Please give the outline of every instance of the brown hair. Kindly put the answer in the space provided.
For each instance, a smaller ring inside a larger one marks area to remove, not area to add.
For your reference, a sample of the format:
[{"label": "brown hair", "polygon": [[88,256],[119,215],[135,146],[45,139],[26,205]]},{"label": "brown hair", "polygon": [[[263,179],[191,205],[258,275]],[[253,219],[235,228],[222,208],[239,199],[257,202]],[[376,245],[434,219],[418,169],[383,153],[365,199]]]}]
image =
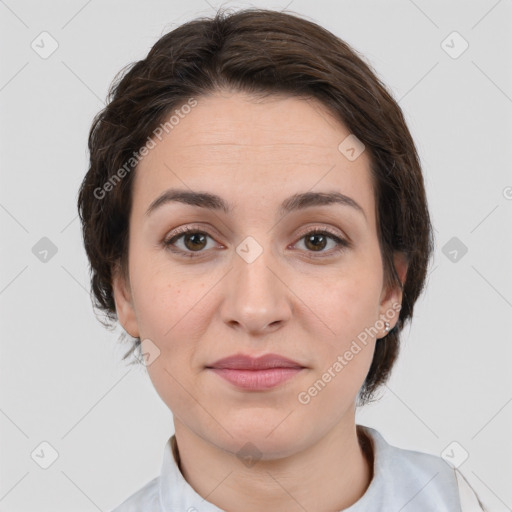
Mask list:
[{"label": "brown hair", "polygon": [[[127,277],[129,215],[132,202],[132,186],[137,160],[134,156],[175,108],[190,100],[225,88],[253,94],[284,94],[318,100],[364,144],[370,156],[377,212],[378,233],[386,283],[402,286],[403,300],[397,325],[385,336],[377,342],[372,364],[359,394],[360,405],[373,400],[376,389],[386,381],[399,352],[399,336],[405,321],[411,318],[414,305],[423,287],[432,246],[432,232],[419,158],[401,110],[369,65],[346,43],[318,25],[293,14],[261,9],[246,9],[233,13],[219,12],[212,18],[195,19],[182,25],[161,37],[143,60],[128,65],[116,75],[109,90],[107,105],[94,119],[89,135],[90,166],[79,190],[78,208],[82,226],[85,249],[90,262],[93,305],[106,313],[108,328],[117,322],[112,286],[113,269],[118,266]],[[408,271],[403,287],[393,264],[394,251],[404,252],[408,262]],[[131,337],[132,347],[124,359],[140,345],[140,339]],[[127,161],[135,169],[131,173]]]}]

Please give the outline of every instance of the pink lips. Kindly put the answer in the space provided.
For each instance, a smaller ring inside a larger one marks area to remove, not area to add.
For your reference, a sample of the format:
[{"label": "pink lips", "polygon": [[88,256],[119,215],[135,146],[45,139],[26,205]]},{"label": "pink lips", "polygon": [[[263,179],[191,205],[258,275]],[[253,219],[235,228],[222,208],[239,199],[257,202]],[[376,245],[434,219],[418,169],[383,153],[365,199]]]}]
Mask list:
[{"label": "pink lips", "polygon": [[243,389],[256,391],[270,389],[288,380],[305,368],[298,363],[294,361],[275,354],[267,354],[261,357],[255,358],[241,354],[235,355],[221,359],[212,364],[207,366],[207,368],[234,385]]}]

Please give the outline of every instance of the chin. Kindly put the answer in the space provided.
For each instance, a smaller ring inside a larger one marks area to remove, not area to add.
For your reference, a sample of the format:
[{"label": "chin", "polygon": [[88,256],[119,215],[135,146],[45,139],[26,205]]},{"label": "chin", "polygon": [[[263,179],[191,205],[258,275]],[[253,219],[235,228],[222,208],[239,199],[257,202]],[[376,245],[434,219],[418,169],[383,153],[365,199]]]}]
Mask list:
[{"label": "chin", "polygon": [[290,455],[299,449],[307,438],[309,434],[303,430],[305,423],[301,421],[302,427],[285,419],[287,414],[261,414],[256,418],[253,412],[244,419],[239,417],[236,423],[232,422],[227,423],[226,427],[231,436],[224,432],[221,439],[213,440],[213,442],[225,450],[242,457],[246,451],[249,455],[265,460],[277,459]]}]

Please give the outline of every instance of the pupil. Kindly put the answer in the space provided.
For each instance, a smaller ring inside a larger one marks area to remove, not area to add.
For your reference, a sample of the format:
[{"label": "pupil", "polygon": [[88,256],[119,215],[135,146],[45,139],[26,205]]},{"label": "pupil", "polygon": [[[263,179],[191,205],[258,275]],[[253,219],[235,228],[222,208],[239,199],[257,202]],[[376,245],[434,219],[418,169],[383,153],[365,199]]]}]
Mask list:
[{"label": "pupil", "polygon": [[193,233],[195,234],[188,235],[186,238],[186,242],[192,240],[196,237],[200,238],[202,240],[198,241],[192,241],[192,247],[191,247],[186,243],[187,246],[190,250],[199,249],[201,248],[201,244],[204,244],[205,239],[205,235],[200,233]]},{"label": "pupil", "polygon": [[[308,242],[312,243],[313,247],[317,249],[319,248],[322,249],[325,247],[325,236],[321,234],[312,234],[314,235],[310,235],[307,240]],[[311,241],[315,239],[316,238],[320,238],[323,240],[318,244]]]}]

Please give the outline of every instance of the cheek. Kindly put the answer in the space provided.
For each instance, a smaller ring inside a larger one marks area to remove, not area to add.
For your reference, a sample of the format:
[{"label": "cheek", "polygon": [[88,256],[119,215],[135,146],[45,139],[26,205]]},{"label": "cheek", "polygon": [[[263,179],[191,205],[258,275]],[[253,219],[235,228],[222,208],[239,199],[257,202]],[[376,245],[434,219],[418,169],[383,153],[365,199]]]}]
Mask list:
[{"label": "cheek", "polygon": [[324,288],[316,295],[317,299],[312,307],[321,312],[322,321],[329,327],[325,335],[316,339],[315,350],[315,368],[301,389],[297,399],[308,415],[322,415],[327,423],[336,421],[354,400],[368,373],[373,357],[376,342],[375,333],[372,329],[378,319],[379,301],[380,295],[379,274],[363,274],[348,276],[329,288]]},{"label": "cheek", "polygon": [[322,302],[319,306],[331,331],[317,346],[321,359],[319,374],[329,373],[323,377],[325,382],[333,382],[332,388],[343,388],[345,395],[350,387],[356,391],[364,379],[371,363],[375,341],[375,324],[378,319],[379,291],[377,287],[364,280],[353,278],[342,283],[322,296]]},{"label": "cheek", "polygon": [[365,265],[362,260],[353,265],[346,265],[337,272],[318,281],[312,280],[306,280],[304,284],[309,288],[308,299],[308,305],[317,313],[328,329],[333,339],[337,340],[336,345],[357,336],[363,330],[372,326],[378,319],[381,293],[382,289],[382,273],[379,267],[380,262]]},{"label": "cheek", "polygon": [[183,324],[187,322],[190,315],[198,314],[195,311],[200,302],[201,297],[204,293],[204,285],[199,278],[171,272],[168,262],[163,264],[155,259],[150,260],[149,256],[146,262],[140,262],[136,268],[137,261],[133,260],[132,288],[135,307],[140,332],[143,337],[158,340],[164,344],[169,340],[176,339],[176,332],[183,328]]},{"label": "cheek", "polygon": [[200,298],[205,292],[201,284],[192,286],[190,278],[183,282],[182,280],[170,283],[168,278],[154,275],[153,280],[145,281],[145,290],[139,296],[138,310],[141,335],[154,341],[158,348],[160,354],[147,369],[150,378],[157,392],[165,403],[174,411],[184,411],[191,408],[191,399],[187,391],[194,388],[198,370],[194,362],[197,349],[197,341],[201,336],[203,322],[201,320],[202,311]]},{"label": "cheek", "polygon": [[[208,424],[209,418],[201,406],[205,402],[205,396],[196,389],[196,382],[199,377],[192,372],[188,363],[179,363],[180,354],[177,346],[168,354],[162,353],[147,369],[148,374],[154,388],[164,404],[172,411],[172,415],[187,425],[196,425],[198,422]],[[210,427],[214,428],[215,424]]]},{"label": "cheek", "polygon": [[382,273],[380,265],[379,253],[375,254],[368,252],[366,257],[354,257],[334,275],[320,281],[306,280],[310,288],[308,306],[317,313],[326,328],[321,330],[322,335],[316,336],[315,351],[315,371],[308,380],[308,385],[313,385],[310,393],[304,390],[317,405],[311,408],[326,407],[328,403],[340,403],[346,400],[350,401],[357,393],[364,381],[372,361],[376,340],[375,324],[379,319],[380,296],[382,289]]},{"label": "cheek", "polygon": [[[300,390],[296,398],[297,406],[302,413],[310,417],[322,418],[323,425],[331,425],[337,422],[353,404],[370,368],[374,350],[375,343],[374,341],[365,345],[359,344],[359,348],[346,351],[341,351],[329,358],[323,369],[313,375],[307,385]],[[350,361],[346,356],[350,353]]]},{"label": "cheek", "polygon": [[332,295],[330,308],[331,316],[336,319],[336,332],[343,332],[346,337],[352,338],[357,336],[361,331],[372,326],[378,318],[380,299],[381,286],[377,276],[372,276],[369,272],[365,275],[355,275],[343,281]]}]

